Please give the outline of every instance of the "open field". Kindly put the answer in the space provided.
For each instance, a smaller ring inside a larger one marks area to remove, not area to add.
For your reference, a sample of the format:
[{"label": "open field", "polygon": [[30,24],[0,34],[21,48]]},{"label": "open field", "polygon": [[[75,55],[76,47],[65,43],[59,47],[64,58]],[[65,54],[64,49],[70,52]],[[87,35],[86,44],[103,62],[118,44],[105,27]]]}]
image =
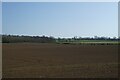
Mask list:
[{"label": "open field", "polygon": [[117,78],[118,74],[118,68],[117,64],[118,56],[118,46],[116,45],[75,45],[69,44],[71,45],[64,44],[40,43],[39,44],[35,43],[4,43],[3,46],[3,52],[2,56],[3,60],[3,78],[52,78],[50,77],[55,78],[55,77],[64,78],[68,77],[71,78]]},{"label": "open field", "polygon": [[2,77],[2,43],[0,43],[0,80]]},{"label": "open field", "polygon": [[76,40],[72,41],[61,41],[63,42],[58,41],[58,43],[56,40],[56,43],[63,44],[87,44],[90,45],[88,44],[95,45],[116,45],[120,44],[120,42],[116,40],[115,41],[109,40]]}]

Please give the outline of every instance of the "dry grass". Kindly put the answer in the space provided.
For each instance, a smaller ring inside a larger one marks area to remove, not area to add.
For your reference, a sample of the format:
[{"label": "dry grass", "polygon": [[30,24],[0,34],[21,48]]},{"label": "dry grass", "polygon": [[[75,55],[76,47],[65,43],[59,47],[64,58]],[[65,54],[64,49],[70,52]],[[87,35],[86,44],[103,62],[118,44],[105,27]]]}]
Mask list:
[{"label": "dry grass", "polygon": [[62,77],[67,78],[65,77],[74,78],[115,78],[119,75],[117,73],[118,71],[117,60],[118,52],[117,48],[118,49],[117,45],[76,45],[58,44],[45,44],[47,43],[41,44],[25,43],[21,44],[17,43],[13,43],[9,44],[3,44],[3,78],[39,78],[43,77],[48,78]]}]

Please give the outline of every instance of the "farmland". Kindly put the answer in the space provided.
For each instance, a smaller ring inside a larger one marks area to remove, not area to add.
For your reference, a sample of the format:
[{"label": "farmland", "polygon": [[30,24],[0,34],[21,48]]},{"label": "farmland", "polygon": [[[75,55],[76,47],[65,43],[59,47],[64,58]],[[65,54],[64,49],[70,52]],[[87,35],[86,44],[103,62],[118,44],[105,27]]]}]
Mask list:
[{"label": "farmland", "polygon": [[118,58],[117,59],[118,53],[118,46],[116,45],[89,45],[69,44],[65,44],[47,43],[3,43],[3,52],[2,56],[3,60],[3,78],[57,78],[55,77],[60,78],[117,78],[118,74],[118,68],[117,64]]}]

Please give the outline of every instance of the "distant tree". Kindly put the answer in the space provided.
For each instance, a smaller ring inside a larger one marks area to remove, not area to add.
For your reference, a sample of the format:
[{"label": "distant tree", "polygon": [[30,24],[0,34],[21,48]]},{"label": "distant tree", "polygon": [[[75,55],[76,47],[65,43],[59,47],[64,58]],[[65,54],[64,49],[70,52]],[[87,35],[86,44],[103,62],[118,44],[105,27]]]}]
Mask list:
[{"label": "distant tree", "polygon": [[94,39],[98,39],[98,36],[94,36]]}]

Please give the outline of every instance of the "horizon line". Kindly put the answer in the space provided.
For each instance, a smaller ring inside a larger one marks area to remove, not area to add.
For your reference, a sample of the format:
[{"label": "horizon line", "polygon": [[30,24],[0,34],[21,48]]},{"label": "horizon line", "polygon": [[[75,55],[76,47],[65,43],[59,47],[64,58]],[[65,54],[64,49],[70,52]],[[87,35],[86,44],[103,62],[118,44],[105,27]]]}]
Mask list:
[{"label": "horizon line", "polygon": [[80,38],[93,38],[98,37],[98,38],[102,37],[109,38],[119,38],[119,36],[111,36],[113,37],[107,36],[96,36],[98,35],[90,36],[75,36],[77,35],[70,37],[66,37],[58,36],[46,35],[42,34],[44,35],[34,35],[22,34],[0,34],[0,35],[4,36],[2,35],[7,35],[20,36],[36,36],[40,37],[43,36],[48,37],[61,38],[75,38],[73,37]]}]

